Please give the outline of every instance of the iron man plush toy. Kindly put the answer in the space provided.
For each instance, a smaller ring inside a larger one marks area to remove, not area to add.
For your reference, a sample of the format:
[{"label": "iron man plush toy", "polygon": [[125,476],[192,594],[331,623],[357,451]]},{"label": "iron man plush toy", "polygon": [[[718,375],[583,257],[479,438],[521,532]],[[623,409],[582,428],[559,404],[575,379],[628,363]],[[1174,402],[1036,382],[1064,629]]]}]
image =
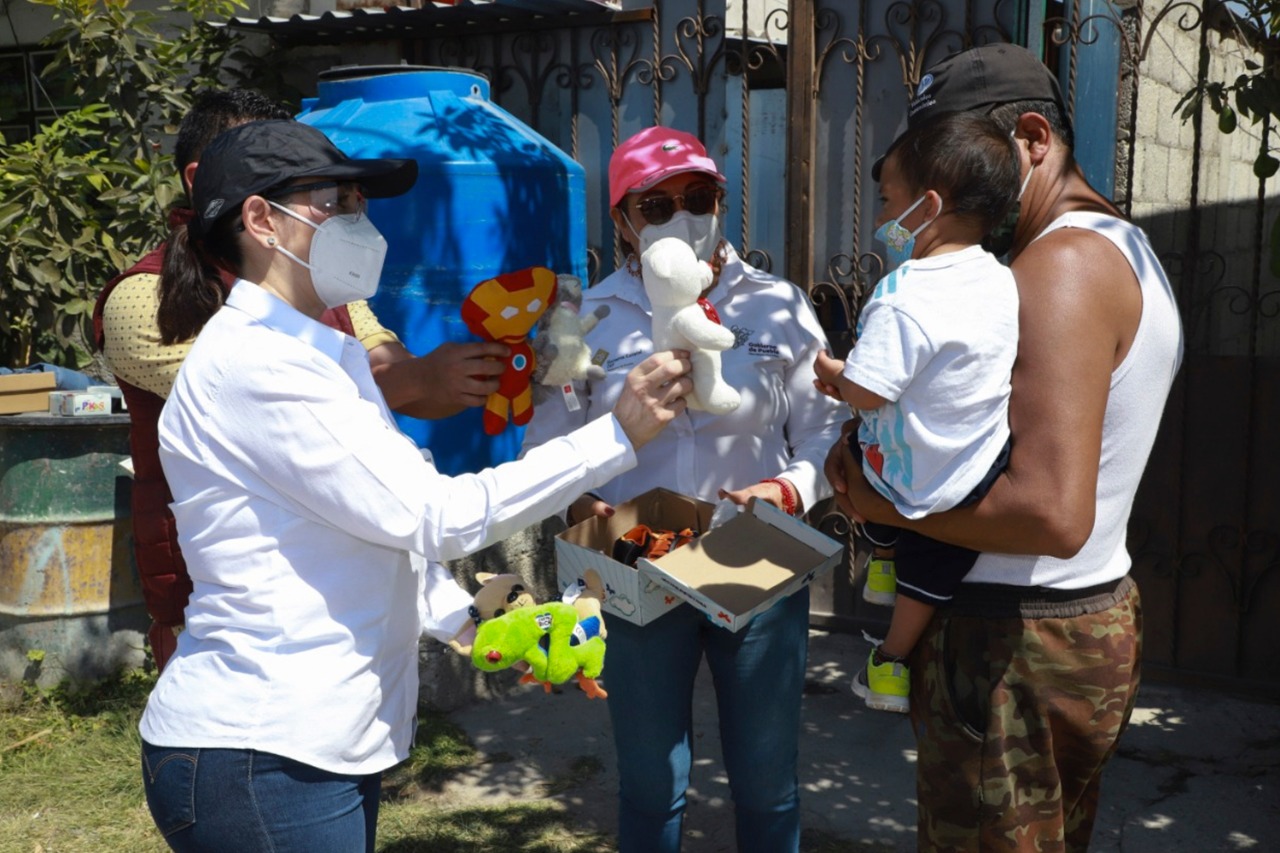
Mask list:
[{"label": "iron man plush toy", "polygon": [[483,416],[485,434],[498,435],[511,422],[519,426],[529,422],[533,412],[531,379],[536,360],[526,336],[556,297],[556,274],[546,267],[533,267],[503,274],[476,284],[462,304],[461,315],[469,330],[479,338],[505,343],[510,350],[498,391],[488,397]]}]

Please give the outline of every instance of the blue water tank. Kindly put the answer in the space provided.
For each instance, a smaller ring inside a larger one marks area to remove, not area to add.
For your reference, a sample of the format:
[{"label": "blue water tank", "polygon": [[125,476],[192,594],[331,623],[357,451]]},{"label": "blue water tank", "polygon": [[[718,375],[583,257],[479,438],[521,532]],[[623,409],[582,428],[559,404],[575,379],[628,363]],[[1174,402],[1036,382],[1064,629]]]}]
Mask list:
[{"label": "blue water tank", "polygon": [[[421,170],[415,189],[401,198],[370,200],[369,215],[388,241],[389,249],[378,293],[370,303],[382,324],[396,332],[409,350],[420,356],[446,341],[475,341],[460,317],[460,304],[474,285],[497,274],[539,265],[586,279],[586,195],[584,168],[550,142],[491,102],[488,79],[468,70],[397,66],[336,68],[319,76],[317,98],[305,100],[299,119],[324,131],[348,156],[414,158]],[[477,470],[516,458],[524,429],[509,425],[498,437],[484,434],[479,408],[434,423],[397,415],[400,427],[420,445],[431,450],[440,469],[449,474]]]}]

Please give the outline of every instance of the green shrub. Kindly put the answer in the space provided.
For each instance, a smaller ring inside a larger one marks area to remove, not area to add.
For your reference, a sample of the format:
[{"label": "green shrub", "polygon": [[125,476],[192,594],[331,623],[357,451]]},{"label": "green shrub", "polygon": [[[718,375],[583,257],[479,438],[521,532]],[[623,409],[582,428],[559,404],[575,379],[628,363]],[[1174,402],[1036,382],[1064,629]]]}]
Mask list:
[{"label": "green shrub", "polygon": [[166,210],[182,196],[168,145],[196,90],[215,85],[233,85],[254,62],[235,34],[207,22],[225,20],[245,5],[241,0],[180,0],[156,13],[131,9],[129,0],[29,0],[51,8],[58,26],[45,42],[58,52],[43,74],[67,81],[77,107],[62,113],[27,142],[0,145],[0,365],[21,366],[38,360],[80,369],[91,363],[91,311],[97,294],[105,282],[164,237]]}]

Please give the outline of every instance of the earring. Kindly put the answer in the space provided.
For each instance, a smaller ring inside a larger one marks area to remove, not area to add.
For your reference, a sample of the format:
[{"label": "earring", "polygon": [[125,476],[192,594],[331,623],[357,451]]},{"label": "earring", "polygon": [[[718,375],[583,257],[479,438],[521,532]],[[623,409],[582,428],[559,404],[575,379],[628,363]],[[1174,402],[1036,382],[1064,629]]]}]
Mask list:
[{"label": "earring", "polygon": [[727,241],[721,238],[713,254],[713,258],[711,264],[714,273],[717,277],[728,260],[728,245]]},{"label": "earring", "polygon": [[277,241],[275,237],[268,237],[267,242],[268,247],[274,247]]},{"label": "earring", "polygon": [[642,268],[639,259],[633,251],[628,257],[626,261],[626,267],[628,271],[637,278],[642,278]]}]

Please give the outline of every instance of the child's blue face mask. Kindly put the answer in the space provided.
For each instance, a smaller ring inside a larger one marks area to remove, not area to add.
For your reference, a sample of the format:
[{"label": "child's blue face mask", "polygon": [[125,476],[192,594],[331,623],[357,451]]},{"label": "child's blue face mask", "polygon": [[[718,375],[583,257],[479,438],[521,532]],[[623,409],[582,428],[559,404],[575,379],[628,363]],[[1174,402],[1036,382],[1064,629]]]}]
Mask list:
[{"label": "child's blue face mask", "polygon": [[936,218],[927,220],[913,231],[909,231],[899,223],[925,200],[926,196],[922,195],[897,217],[886,222],[875,231],[874,238],[884,244],[886,251],[885,263],[887,271],[897,267],[912,257],[916,236]]}]

